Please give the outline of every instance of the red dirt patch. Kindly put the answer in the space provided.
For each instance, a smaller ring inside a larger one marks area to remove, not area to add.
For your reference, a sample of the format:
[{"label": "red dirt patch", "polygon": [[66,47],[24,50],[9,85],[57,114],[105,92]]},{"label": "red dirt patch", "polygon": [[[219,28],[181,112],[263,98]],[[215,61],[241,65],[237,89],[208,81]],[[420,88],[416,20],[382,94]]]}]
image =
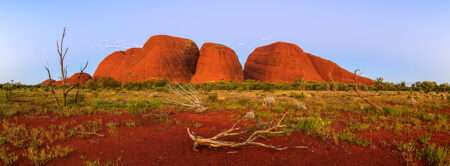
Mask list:
[{"label": "red dirt patch", "polygon": [[[40,126],[46,127],[50,124],[57,124],[74,121],[80,123],[86,120],[102,119],[103,124],[112,121],[120,123],[117,135],[108,135],[104,130],[105,137],[92,137],[83,139],[75,137],[56,142],[56,144],[73,147],[74,151],[66,158],[58,158],[50,161],[47,165],[82,165],[83,160],[79,156],[83,156],[88,160],[114,161],[121,165],[306,165],[310,164],[319,165],[403,165],[404,163],[398,151],[394,151],[390,148],[377,148],[373,149],[351,145],[344,143],[339,145],[331,144],[329,140],[324,142],[319,139],[300,133],[293,133],[289,136],[275,137],[270,137],[266,140],[259,140],[262,142],[275,145],[286,146],[305,145],[310,149],[292,149],[283,151],[261,148],[247,148],[239,149],[217,148],[199,147],[199,152],[193,152],[192,147],[192,142],[185,131],[188,126],[199,135],[206,137],[214,135],[221,131],[229,128],[233,124],[231,116],[237,113],[230,111],[210,111],[201,114],[186,112],[177,113],[170,116],[175,122],[171,124],[167,123],[160,123],[125,114],[121,115],[100,114],[63,118],[65,117],[35,118],[31,119],[21,116],[12,121],[35,127]],[[132,118],[139,126],[137,127],[125,127],[124,121]],[[17,164],[28,164],[28,160],[21,157]],[[192,126],[196,123],[203,124],[198,129]],[[234,138],[238,140],[244,138]]]}]

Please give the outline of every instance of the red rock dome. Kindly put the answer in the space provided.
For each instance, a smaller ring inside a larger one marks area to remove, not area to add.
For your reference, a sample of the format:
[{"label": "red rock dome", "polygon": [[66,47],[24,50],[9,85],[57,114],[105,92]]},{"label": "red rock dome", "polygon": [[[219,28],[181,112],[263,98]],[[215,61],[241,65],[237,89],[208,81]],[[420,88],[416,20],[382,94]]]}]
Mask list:
[{"label": "red rock dome", "polygon": [[[352,83],[354,76],[352,73],[340,67],[333,62],[304,52],[301,48],[294,44],[282,42],[278,42],[269,45],[256,48],[254,52],[252,52],[245,63],[244,74],[245,79],[250,79],[271,82],[291,82],[302,77],[306,80],[315,81],[338,81],[348,83]],[[359,82],[363,84],[372,84],[373,80],[359,76]]]},{"label": "red rock dome", "polygon": [[76,84],[78,83],[83,84],[90,80],[91,79],[92,79],[91,75],[86,73],[76,73],[74,74],[70,77],[66,79],[66,84]]},{"label": "red rock dome", "polygon": [[[50,82],[50,79],[48,79],[40,83],[41,84],[48,85]],[[55,80],[52,79],[51,80],[54,84]]]},{"label": "red rock dome", "polygon": [[307,80],[320,81],[324,81],[321,76],[317,72],[314,66],[307,55],[303,51],[301,48],[294,44],[283,42],[277,42],[269,45],[256,48],[255,51],[250,54],[245,64],[244,71],[244,75],[245,79],[249,79],[262,81],[273,82],[291,82],[297,79],[303,78]]},{"label": "red rock dome", "polygon": [[94,78],[107,77],[111,77],[119,81],[126,81],[130,80],[133,76],[131,72],[129,72],[130,68],[131,68],[137,64],[141,60],[143,56],[138,55],[143,50],[140,48],[131,48],[125,51],[117,51],[113,53],[108,56],[100,63],[95,72],[93,76]]},{"label": "red rock dome", "polygon": [[[305,53],[308,55],[315,66],[316,69],[319,74],[324,80],[328,82],[335,81],[346,83],[354,83],[354,73],[352,73],[342,68],[335,63],[333,62],[308,53]],[[365,84],[372,85],[374,81],[370,79],[363,77],[358,76],[358,83],[361,84]]]},{"label": "red rock dome", "polygon": [[212,43],[204,43],[200,50],[200,55],[198,60],[195,74],[192,78],[190,82],[193,83],[211,82],[224,81],[236,81],[240,82],[244,80],[243,72],[242,67],[236,54],[232,49],[223,45]]},{"label": "red rock dome", "polygon": [[[70,77],[66,79],[66,84],[68,85],[80,83],[80,84],[84,84],[92,78],[90,74],[84,73],[81,76],[81,73],[75,73]],[[59,81],[51,80],[53,81],[53,85],[57,86],[61,86],[62,85],[62,81],[61,80]],[[50,83],[50,79],[47,79],[40,84],[43,84],[48,85]]]},{"label": "red rock dome", "polygon": [[126,51],[121,51],[115,52],[104,59],[99,65],[94,74],[94,78],[105,77],[111,77],[121,82],[130,81],[143,81],[153,79],[167,78],[171,81],[178,82],[187,82],[193,75],[195,71],[197,60],[199,56],[199,50],[196,44],[192,40],[164,35],[158,35],[152,37],[147,41],[142,49],[136,48],[130,49]]}]

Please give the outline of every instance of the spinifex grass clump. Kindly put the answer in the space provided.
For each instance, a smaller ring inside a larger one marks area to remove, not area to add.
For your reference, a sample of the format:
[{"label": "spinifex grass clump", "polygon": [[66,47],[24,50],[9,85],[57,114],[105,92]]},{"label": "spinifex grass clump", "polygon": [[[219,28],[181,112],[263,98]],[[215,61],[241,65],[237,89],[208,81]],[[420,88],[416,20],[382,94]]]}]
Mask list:
[{"label": "spinifex grass clump", "polygon": [[316,134],[320,136],[324,136],[329,133],[332,122],[330,120],[326,119],[316,116],[312,117],[305,117],[307,118],[301,117],[295,120],[294,124],[291,127],[292,129],[297,130],[302,130],[307,132],[308,133]]}]

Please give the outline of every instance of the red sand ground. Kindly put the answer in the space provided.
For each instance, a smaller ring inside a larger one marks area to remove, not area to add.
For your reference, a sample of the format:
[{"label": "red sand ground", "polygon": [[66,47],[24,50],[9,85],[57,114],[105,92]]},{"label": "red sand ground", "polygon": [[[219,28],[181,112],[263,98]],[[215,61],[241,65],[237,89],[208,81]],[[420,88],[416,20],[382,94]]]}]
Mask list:
[{"label": "red sand ground", "polygon": [[[230,128],[233,123],[231,119],[232,111],[209,111],[202,114],[187,112],[172,114],[171,118],[180,122],[172,124],[158,123],[152,120],[144,119],[124,113],[123,115],[100,114],[63,118],[59,118],[55,115],[48,117],[37,117],[32,119],[21,116],[10,121],[17,123],[23,123],[29,126],[37,127],[39,126],[46,127],[51,124],[59,124],[74,121],[78,124],[87,120],[102,120],[103,124],[112,121],[122,124],[118,127],[118,134],[114,136],[108,134],[104,125],[102,133],[105,137],[94,136],[83,139],[75,136],[65,140],[58,141],[54,144],[73,147],[74,151],[69,154],[67,158],[59,158],[51,160],[47,165],[82,165],[83,160],[79,156],[84,156],[88,160],[112,161],[122,165],[406,165],[400,153],[392,142],[399,141],[407,142],[411,139],[416,139],[418,135],[423,135],[424,132],[420,131],[397,136],[391,131],[380,130],[371,132],[362,132],[357,135],[373,140],[370,147],[361,147],[343,142],[335,145],[332,140],[322,141],[318,138],[300,133],[294,133],[290,136],[276,137],[271,137],[267,140],[259,140],[262,142],[275,145],[288,146],[302,145],[310,147],[306,149],[291,149],[283,151],[261,148],[250,148],[236,149],[200,147],[198,152],[192,151],[192,142],[186,133],[186,127],[189,127],[198,134],[205,137],[212,136],[223,130]],[[442,145],[449,142],[448,135],[441,133],[433,133],[432,142]],[[138,127],[125,127],[125,120],[134,120]],[[31,164],[22,157],[14,164],[19,165]],[[194,122],[202,124],[200,128],[193,127]],[[340,124],[336,122],[332,128],[339,128]],[[420,161],[418,165],[426,165],[426,161]]]}]

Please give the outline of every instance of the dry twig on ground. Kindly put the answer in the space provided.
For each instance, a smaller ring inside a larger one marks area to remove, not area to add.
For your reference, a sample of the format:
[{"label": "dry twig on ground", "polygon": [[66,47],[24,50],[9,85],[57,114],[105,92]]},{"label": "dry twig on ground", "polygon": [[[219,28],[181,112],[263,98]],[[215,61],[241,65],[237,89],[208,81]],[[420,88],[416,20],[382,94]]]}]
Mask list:
[{"label": "dry twig on ground", "polygon": [[210,138],[205,138],[198,135],[193,132],[192,133],[188,127],[187,131],[190,137],[194,141],[193,150],[198,152],[197,147],[199,146],[220,147],[239,148],[247,146],[257,146],[274,149],[279,150],[284,150],[292,148],[308,148],[305,146],[281,147],[277,146],[264,144],[256,141],[256,139],[262,137],[266,134],[280,134],[286,132],[280,129],[287,127],[281,123],[286,116],[286,112],[280,120],[279,120],[277,124],[271,127],[253,132],[245,141],[241,142],[224,141],[219,139],[230,136],[240,135],[249,132],[244,130],[240,131],[239,127],[236,128],[237,124],[244,120],[245,116],[244,116],[234,124],[231,128],[216,135]]}]

